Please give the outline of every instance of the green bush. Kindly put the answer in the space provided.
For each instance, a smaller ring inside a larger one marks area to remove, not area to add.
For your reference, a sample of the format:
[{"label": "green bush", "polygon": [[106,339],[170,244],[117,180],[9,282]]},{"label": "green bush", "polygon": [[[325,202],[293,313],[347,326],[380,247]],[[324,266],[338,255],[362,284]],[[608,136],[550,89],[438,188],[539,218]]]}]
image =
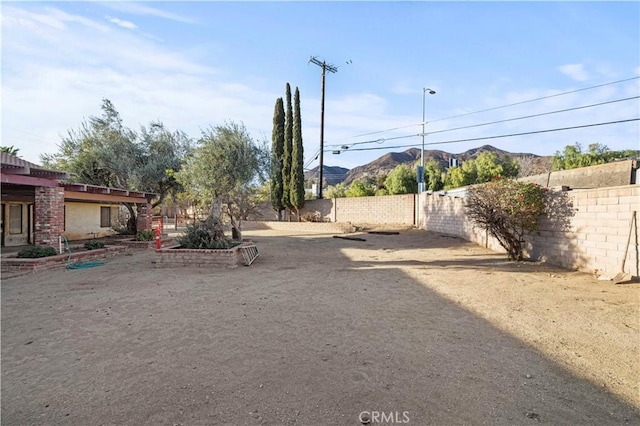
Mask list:
[{"label": "green bush", "polygon": [[205,221],[201,221],[195,224],[191,224],[187,225],[187,229],[185,234],[177,238],[178,243],[184,248],[191,249],[226,249],[233,246],[232,242],[224,236],[222,225],[218,220],[212,219],[208,219]]},{"label": "green bush", "polygon": [[58,254],[54,247],[47,246],[36,246],[28,248],[19,251],[17,255],[18,258],[39,258],[57,255]]},{"label": "green bush", "polygon": [[144,230],[138,232],[135,238],[136,241],[150,241],[154,240],[154,231],[152,230]]},{"label": "green bush", "polygon": [[91,250],[100,249],[105,247],[105,243],[100,241],[93,240],[84,244],[84,246],[87,250]]}]

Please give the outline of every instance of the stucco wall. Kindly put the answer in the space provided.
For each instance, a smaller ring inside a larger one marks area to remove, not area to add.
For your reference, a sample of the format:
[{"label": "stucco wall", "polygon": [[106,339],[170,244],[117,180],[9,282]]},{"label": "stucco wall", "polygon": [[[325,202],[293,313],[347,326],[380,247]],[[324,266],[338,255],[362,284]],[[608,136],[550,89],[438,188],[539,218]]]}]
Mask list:
[{"label": "stucco wall", "polygon": [[635,183],[635,176],[637,168],[637,160],[626,160],[594,166],[573,169],[557,171],[521,178],[522,181],[533,182],[545,187],[551,187],[568,186],[574,189],[588,189],[604,187],[621,186]]},{"label": "stucco wall", "polygon": [[117,205],[90,203],[65,202],[65,229],[64,233],[68,240],[77,240],[88,239],[112,235],[116,233],[111,227],[100,227],[100,213],[101,207],[110,207],[111,211],[111,222],[113,226],[117,223],[119,210]]}]

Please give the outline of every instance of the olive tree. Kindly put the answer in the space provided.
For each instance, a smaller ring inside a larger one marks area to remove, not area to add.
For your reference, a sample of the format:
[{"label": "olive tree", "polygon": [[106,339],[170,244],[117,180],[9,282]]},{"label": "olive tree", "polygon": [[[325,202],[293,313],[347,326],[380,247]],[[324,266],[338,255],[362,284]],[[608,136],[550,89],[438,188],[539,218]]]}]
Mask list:
[{"label": "olive tree", "polygon": [[250,193],[264,174],[262,170],[265,146],[260,146],[250,137],[244,125],[231,122],[224,125],[212,127],[203,131],[197,142],[197,147],[187,159],[181,171],[175,175],[177,179],[188,191],[197,194],[210,205],[209,215],[205,222],[209,228],[215,229],[215,239],[219,240],[225,238],[221,232],[223,207],[229,216],[235,239],[241,240],[241,227],[245,201],[251,199]]}]

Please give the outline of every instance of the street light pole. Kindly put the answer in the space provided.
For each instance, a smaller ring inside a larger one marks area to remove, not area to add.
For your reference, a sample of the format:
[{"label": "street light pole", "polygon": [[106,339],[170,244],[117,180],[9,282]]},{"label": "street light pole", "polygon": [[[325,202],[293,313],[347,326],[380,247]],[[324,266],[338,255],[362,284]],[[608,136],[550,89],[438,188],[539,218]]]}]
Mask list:
[{"label": "street light pole", "polygon": [[[425,165],[424,160],[424,151],[425,129],[425,101],[427,91],[431,96],[437,92],[429,88],[423,88],[422,111],[422,138],[421,161],[421,167],[423,175],[424,173],[424,169]],[[424,178],[422,177],[419,187],[419,192],[424,192],[425,186]]]},{"label": "street light pole", "polygon": [[421,162],[420,173],[423,173],[418,178],[419,185],[418,186],[417,202],[416,217],[416,226],[420,229],[420,221],[421,199],[421,193],[425,191],[424,172],[425,165],[424,158],[424,150],[425,128],[426,123],[425,118],[425,100],[427,91],[432,95],[436,93],[435,91],[429,88],[423,87],[422,108],[422,135]]}]

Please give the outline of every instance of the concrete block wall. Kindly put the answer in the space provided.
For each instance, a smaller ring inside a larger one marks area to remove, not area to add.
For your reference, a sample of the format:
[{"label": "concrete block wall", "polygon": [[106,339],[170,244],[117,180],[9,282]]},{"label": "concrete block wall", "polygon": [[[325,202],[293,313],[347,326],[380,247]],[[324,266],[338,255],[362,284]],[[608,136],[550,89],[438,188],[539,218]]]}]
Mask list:
[{"label": "concrete block wall", "polygon": [[[640,256],[638,245],[640,237],[638,230],[638,210],[640,210],[640,184],[603,188],[566,191],[575,211],[566,230],[561,230],[551,219],[544,219],[539,222],[539,234],[530,238],[530,254],[532,258],[588,272],[598,270],[601,274],[611,276],[621,271],[622,264],[626,248],[625,272],[635,276],[640,276],[640,268],[638,260]],[[635,211],[636,220],[631,222]]]},{"label": "concrete block wall", "polygon": [[[575,190],[562,192],[557,188],[553,190],[559,202],[555,203],[550,218],[540,218],[538,234],[528,237],[527,255],[532,259],[543,260],[548,263],[588,272],[598,270],[600,274],[612,276],[620,271],[628,239],[629,244],[624,271],[634,276],[640,276],[639,264],[638,260],[640,256],[638,245],[640,238],[637,221],[631,226],[632,212],[640,210],[640,185],[626,185],[615,187]],[[419,207],[421,216],[420,227],[426,230],[460,237],[499,252],[504,252],[497,240],[487,235],[485,230],[477,228],[467,217],[464,210],[464,199],[445,196],[429,195],[423,198]]]},{"label": "concrete block wall", "polygon": [[324,221],[337,222],[350,222],[356,224],[396,224],[415,225],[415,194],[405,194],[404,195],[378,196],[328,199],[306,201],[305,206],[300,213],[318,211]]},{"label": "concrete block wall", "polygon": [[267,221],[248,221],[243,223],[242,230],[254,230],[269,229],[283,231],[287,231],[299,233],[324,234],[347,233],[355,232],[355,227],[349,223],[319,222],[309,222]]}]

